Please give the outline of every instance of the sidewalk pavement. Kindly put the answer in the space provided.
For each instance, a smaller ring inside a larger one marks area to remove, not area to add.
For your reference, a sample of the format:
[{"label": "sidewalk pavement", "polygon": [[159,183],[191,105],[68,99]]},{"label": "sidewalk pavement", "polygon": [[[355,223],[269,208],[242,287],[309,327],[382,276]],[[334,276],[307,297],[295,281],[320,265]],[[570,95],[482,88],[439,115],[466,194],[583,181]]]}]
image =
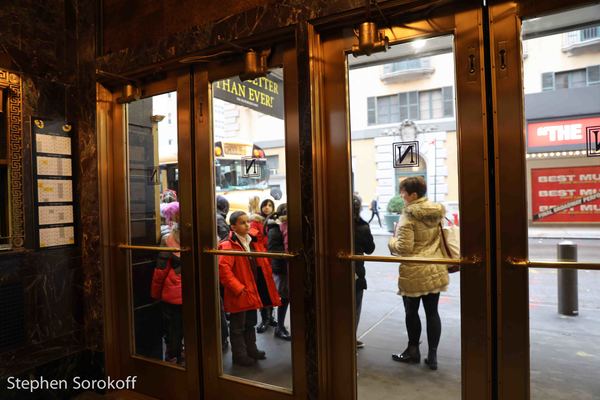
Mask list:
[{"label": "sidewalk pavement", "polygon": [[[566,225],[564,226],[542,227],[529,227],[528,234],[529,238],[565,239],[583,239],[600,240],[600,226],[576,227]],[[386,226],[380,227],[375,219],[370,225],[371,232],[375,236],[389,236],[393,233],[387,231]]]},{"label": "sidewalk pavement", "polygon": [[547,238],[570,239],[600,239],[600,226],[576,227],[565,225],[563,226],[546,227],[530,226],[529,229],[529,238]]},{"label": "sidewalk pavement", "polygon": [[373,221],[370,225],[370,227],[372,235],[377,236],[391,236],[393,232],[388,232],[384,224],[383,227],[379,227],[379,226],[376,221]]}]

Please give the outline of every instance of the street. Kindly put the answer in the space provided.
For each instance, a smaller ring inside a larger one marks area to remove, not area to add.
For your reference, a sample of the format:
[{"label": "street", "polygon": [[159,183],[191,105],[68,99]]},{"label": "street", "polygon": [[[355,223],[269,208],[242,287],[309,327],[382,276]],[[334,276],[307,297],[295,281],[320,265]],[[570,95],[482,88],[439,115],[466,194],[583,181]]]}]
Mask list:
[{"label": "street", "polygon": [[[442,320],[442,337],[438,352],[440,368],[437,372],[429,371],[423,364],[419,366],[399,364],[391,361],[391,353],[402,351],[407,343],[403,309],[401,297],[397,295],[397,264],[378,263],[366,262],[368,289],[364,295],[362,315],[357,335],[365,344],[365,348],[358,351],[359,384],[359,398],[367,399],[422,398],[461,399],[460,338],[460,274],[452,274],[449,290],[441,295],[439,309]],[[596,399],[600,390],[596,372],[600,366],[600,295],[597,289],[600,284],[600,271],[579,271],[579,317],[560,316],[557,312],[557,294],[556,269],[532,269],[529,274],[530,288],[531,393],[533,399]],[[531,260],[555,260],[557,239],[531,239],[529,243]],[[600,259],[598,241],[578,240],[579,260],[596,261]],[[376,255],[390,255],[387,246],[388,235],[375,235]],[[424,312],[420,309],[423,326],[421,353],[426,354],[427,345]]]}]

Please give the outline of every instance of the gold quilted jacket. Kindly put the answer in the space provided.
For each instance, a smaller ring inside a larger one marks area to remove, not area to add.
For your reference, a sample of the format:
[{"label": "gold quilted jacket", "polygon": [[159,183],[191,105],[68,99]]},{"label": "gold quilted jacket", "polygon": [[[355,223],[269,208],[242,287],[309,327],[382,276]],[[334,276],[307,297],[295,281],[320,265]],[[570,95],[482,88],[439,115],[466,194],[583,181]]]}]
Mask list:
[{"label": "gold quilted jacket", "polygon": [[[388,246],[392,254],[407,257],[420,257],[443,258],[440,245],[440,234],[439,223],[445,215],[445,210],[442,204],[430,202],[426,197],[422,197],[405,206],[394,235],[390,240]],[[446,291],[449,281],[446,265],[428,264],[400,264],[399,271],[398,285],[399,289],[398,294],[411,297],[417,297],[428,294]]]}]

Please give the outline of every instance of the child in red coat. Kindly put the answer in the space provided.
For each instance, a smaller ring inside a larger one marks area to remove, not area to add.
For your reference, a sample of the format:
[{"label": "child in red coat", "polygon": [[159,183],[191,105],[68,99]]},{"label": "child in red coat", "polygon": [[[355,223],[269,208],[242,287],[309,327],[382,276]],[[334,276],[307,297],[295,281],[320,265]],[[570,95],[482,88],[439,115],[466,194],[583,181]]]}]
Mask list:
[{"label": "child in red coat", "polygon": [[[180,252],[160,252],[153,274],[151,293],[152,298],[160,301],[165,332],[166,352],[165,359],[170,362],[183,363],[183,333],[182,310],[181,265]],[[165,217],[169,225],[169,231],[164,237],[162,241],[167,247],[180,248],[178,221],[179,213],[179,202],[172,202],[167,205],[168,209]]]},{"label": "child in red coat", "polygon": [[[257,349],[256,338],[257,309],[267,306],[279,306],[281,301],[273,280],[271,265],[267,259],[242,256],[219,256],[219,273],[220,281],[224,288],[224,310],[230,313],[230,338],[233,363],[244,366],[249,366],[254,364],[256,360],[266,359],[265,352]],[[264,246],[248,233],[250,226],[247,214],[241,211],[235,211],[230,217],[231,232],[228,239],[223,241],[219,245],[219,249],[228,250],[265,252]]]}]

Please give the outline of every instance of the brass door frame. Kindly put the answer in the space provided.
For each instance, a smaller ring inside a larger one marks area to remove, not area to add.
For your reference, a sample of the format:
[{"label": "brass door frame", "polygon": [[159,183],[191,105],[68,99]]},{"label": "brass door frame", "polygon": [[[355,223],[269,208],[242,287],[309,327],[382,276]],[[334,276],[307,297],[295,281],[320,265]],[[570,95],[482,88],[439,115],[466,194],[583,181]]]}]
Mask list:
[{"label": "brass door frame", "polygon": [[[177,399],[200,398],[198,349],[193,338],[197,337],[197,315],[195,277],[194,227],[191,222],[193,212],[192,185],[191,122],[190,118],[191,96],[190,87],[191,77],[188,71],[172,71],[163,80],[146,84],[141,88],[143,98],[177,90],[178,156],[180,189],[178,194],[181,204],[180,214],[181,224],[181,246],[190,250],[182,252],[182,275],[190,278],[182,285],[184,332],[184,337],[189,338],[186,342],[186,364],[185,368],[133,354],[133,320],[131,300],[131,271],[129,263],[129,229],[128,224],[129,208],[128,204],[127,137],[126,104],[117,103],[123,92],[113,91],[110,109],[104,117],[104,137],[100,143],[102,152],[99,165],[101,180],[103,236],[103,261],[106,317],[105,336],[106,374],[115,377],[138,376],[134,391],[153,396]],[[164,381],[172,382],[167,387]]]},{"label": "brass door frame", "polygon": [[218,285],[218,268],[214,249],[216,237],[214,175],[214,152],[212,130],[212,107],[211,82],[238,75],[243,69],[242,59],[218,61],[196,66],[194,72],[194,104],[196,194],[197,201],[196,218],[199,247],[204,249],[198,257],[199,285],[202,294],[200,314],[202,343],[203,381],[206,398],[220,397],[225,398],[270,399],[303,399],[307,397],[307,385],[306,344],[304,340],[305,326],[304,286],[306,271],[302,254],[303,232],[300,176],[299,117],[298,95],[299,97],[297,57],[292,41],[274,46],[269,67],[283,66],[284,80],[285,142],[287,198],[289,229],[289,245],[291,253],[300,253],[300,257],[289,257],[290,297],[290,315],[292,327],[292,355],[293,391],[278,387],[234,377],[220,375],[222,352],[218,332],[220,311]]},{"label": "brass door frame", "polygon": [[[521,35],[521,19],[568,10],[598,2],[574,0],[568,2],[553,0],[541,2],[532,0],[494,1],[489,7],[490,45],[491,55],[494,134],[495,140],[496,199],[497,271],[497,308],[498,400],[530,399],[530,337],[529,314],[529,268],[547,268],[544,262],[528,262],[528,245],[526,172],[524,124],[525,120],[522,72]],[[598,269],[599,265],[592,263],[554,263],[557,268],[582,269]],[[504,295],[506,287],[510,287],[510,295]],[[506,65],[502,69],[502,57]],[[501,58],[500,51],[505,52]]]},{"label": "brass door frame", "polygon": [[[483,63],[482,11],[477,9],[431,16],[427,19],[405,24],[386,35],[391,39],[400,42],[420,37],[454,34],[456,75],[456,97],[457,141],[459,148],[459,171],[464,171],[460,184],[461,248],[463,258],[476,256],[482,260],[481,267],[464,268],[461,274],[462,395],[464,399],[483,399],[492,397],[491,288],[491,271],[488,202],[487,125],[485,107],[485,83]],[[318,120],[315,124],[317,150],[315,154],[316,172],[317,213],[316,220],[324,221],[317,226],[317,235],[322,235],[317,252],[322,255],[319,268],[324,280],[320,295],[323,306],[321,325],[322,344],[324,397],[328,399],[356,399],[356,365],[354,332],[355,320],[354,308],[347,305],[354,304],[354,277],[349,261],[338,259],[338,253],[350,254],[352,245],[350,228],[351,214],[349,111],[348,98],[339,94],[347,92],[347,73],[346,56],[355,40],[353,34],[336,32],[315,33],[311,41],[313,66],[311,70],[315,84],[313,103]],[[474,72],[469,73],[470,57],[474,60]]]}]

